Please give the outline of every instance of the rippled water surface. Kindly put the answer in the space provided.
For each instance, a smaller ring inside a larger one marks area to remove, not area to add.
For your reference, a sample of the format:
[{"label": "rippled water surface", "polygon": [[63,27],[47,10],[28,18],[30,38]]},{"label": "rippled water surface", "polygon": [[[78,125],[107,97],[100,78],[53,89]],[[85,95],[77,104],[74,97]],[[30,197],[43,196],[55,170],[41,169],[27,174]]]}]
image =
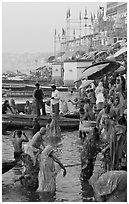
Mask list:
[{"label": "rippled water surface", "polygon": [[[80,179],[81,165],[77,165],[72,167],[67,167],[67,174],[64,178],[62,175],[62,169],[59,173],[56,180],[56,190],[55,194],[39,193],[35,192],[30,189],[23,188],[19,182],[14,183],[14,179],[18,178],[21,172],[21,167],[16,166],[12,169],[6,173],[2,175],[2,201],[5,202],[64,202],[89,202],[89,198],[93,196],[93,192],[91,186],[87,183],[89,182],[82,182]],[[60,158],[60,159],[64,165],[79,164],[80,162],[80,156],[81,144],[78,137],[78,131],[75,131],[71,132],[63,132],[62,135],[61,141],[58,142],[57,146],[58,154]],[[12,132],[7,132],[7,133],[3,135],[2,142],[2,158],[5,159],[13,159],[13,146],[12,146],[10,134],[12,134]],[[31,138],[31,134],[30,132],[26,132],[27,136]]]}]

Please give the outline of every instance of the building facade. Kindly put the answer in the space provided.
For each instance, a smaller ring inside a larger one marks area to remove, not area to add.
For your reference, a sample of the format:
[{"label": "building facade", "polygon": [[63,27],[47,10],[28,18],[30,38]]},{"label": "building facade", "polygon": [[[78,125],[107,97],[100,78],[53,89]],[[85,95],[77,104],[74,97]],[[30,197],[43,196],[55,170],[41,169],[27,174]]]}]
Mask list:
[{"label": "building facade", "polygon": [[82,60],[77,61],[73,60],[74,61],[70,60],[72,61],[64,61],[64,85],[67,86],[73,86],[75,81],[82,76],[82,73],[84,69],[92,64],[92,61],[83,61],[85,60],[81,61]]},{"label": "building facade", "polygon": [[116,42],[120,40],[127,40],[127,2],[108,2],[107,4],[106,15],[107,21],[108,19],[111,23],[112,21],[112,26],[110,30],[107,30],[107,34],[108,42],[111,44]]},{"label": "building facade", "polygon": [[62,85],[63,77],[63,63],[61,62],[56,62],[52,64],[52,82],[58,85]]}]

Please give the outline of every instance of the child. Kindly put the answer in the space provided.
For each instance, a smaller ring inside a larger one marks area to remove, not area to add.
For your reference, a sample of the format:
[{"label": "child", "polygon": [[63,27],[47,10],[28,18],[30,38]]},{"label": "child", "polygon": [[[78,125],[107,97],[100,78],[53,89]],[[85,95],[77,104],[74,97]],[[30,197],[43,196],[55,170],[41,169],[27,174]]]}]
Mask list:
[{"label": "child", "polygon": [[[21,156],[22,152],[23,154],[22,147],[22,143],[24,142],[28,142],[29,140],[27,136],[26,136],[24,132],[23,134],[21,130],[17,130],[19,131],[15,131],[13,135],[12,141],[14,149],[14,156],[15,160],[20,160]],[[22,137],[24,134],[24,138]]]}]

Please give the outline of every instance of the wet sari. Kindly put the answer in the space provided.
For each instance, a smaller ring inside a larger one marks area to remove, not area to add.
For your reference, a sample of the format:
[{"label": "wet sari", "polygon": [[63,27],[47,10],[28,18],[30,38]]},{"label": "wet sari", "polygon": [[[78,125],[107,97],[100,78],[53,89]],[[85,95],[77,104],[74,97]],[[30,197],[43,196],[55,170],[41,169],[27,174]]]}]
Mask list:
[{"label": "wet sari", "polygon": [[53,150],[52,146],[48,145],[41,154],[40,157],[39,166],[39,170],[38,179],[39,185],[37,191],[38,192],[55,192],[56,188],[56,177],[57,173],[53,159],[50,156],[50,155],[53,151]]},{"label": "wet sari", "polygon": [[105,159],[103,154],[101,153],[100,152],[97,156],[94,167],[93,174],[89,181],[89,182],[93,189],[95,193],[95,195],[96,201],[114,202],[122,202],[127,201],[127,172],[125,171],[106,171],[105,168]]}]

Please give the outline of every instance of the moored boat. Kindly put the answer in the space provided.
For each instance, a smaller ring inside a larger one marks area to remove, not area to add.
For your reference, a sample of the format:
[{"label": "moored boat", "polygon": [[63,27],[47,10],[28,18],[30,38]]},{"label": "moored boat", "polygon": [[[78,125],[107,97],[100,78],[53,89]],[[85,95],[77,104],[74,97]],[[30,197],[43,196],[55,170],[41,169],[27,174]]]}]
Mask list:
[{"label": "moored boat", "polygon": [[10,160],[8,161],[2,161],[2,174],[6,173],[8,171],[14,167],[17,163],[17,161],[15,160]]},{"label": "moored boat", "polygon": [[[30,127],[32,127],[33,123],[33,118],[37,116],[35,115],[27,115],[19,114],[15,115],[11,114],[2,114],[2,123],[6,124],[7,126],[8,124],[8,128],[23,128],[27,126]],[[78,130],[79,128],[79,119],[67,118],[60,116],[58,121],[59,123],[59,127],[60,125],[61,129],[65,129],[69,130],[70,129],[74,129]],[[50,115],[46,115],[48,116],[40,116],[39,122],[41,126],[45,126],[48,122],[48,120],[50,117]]]}]

